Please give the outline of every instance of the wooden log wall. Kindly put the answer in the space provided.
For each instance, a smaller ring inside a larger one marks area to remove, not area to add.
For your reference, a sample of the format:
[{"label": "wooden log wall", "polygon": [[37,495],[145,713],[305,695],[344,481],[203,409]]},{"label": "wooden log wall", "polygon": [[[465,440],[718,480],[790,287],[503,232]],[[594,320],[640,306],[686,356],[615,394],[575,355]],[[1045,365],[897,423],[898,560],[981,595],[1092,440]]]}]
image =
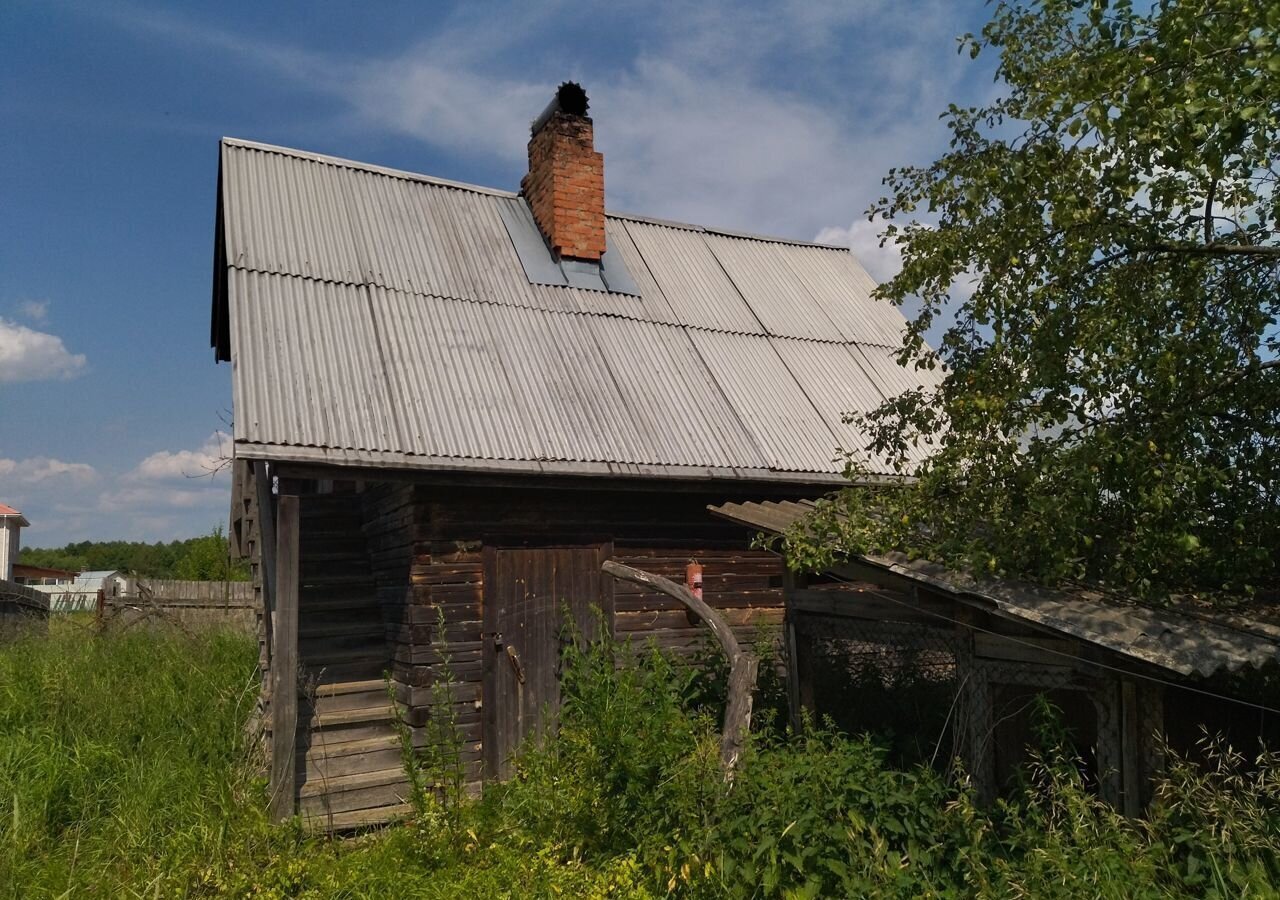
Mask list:
[{"label": "wooden log wall", "polygon": [[374,484],[363,493],[364,513],[364,531],[378,598],[383,611],[383,620],[388,628],[388,639],[394,641],[393,627],[398,627],[409,599],[409,569],[413,553],[412,524],[414,509],[412,488],[408,484]]},{"label": "wooden log wall", "polygon": [[[612,542],[617,561],[683,582],[686,563],[695,559],[704,565],[704,598],[727,618],[740,642],[751,645],[762,632],[777,640],[783,619],[783,563],[774,553],[749,548],[750,534],[743,528],[712,518],[706,504],[731,499],[723,492],[609,490],[606,484],[593,484],[590,490],[417,486],[411,489],[412,521],[408,600],[400,610],[389,604],[388,633],[399,695],[415,725],[423,726],[432,714],[433,686],[442,674],[447,653],[451,684],[451,716],[462,735],[470,779],[477,782],[481,775],[484,591],[483,551],[486,546],[584,545]],[[614,634],[642,646],[649,643],[688,656],[707,647],[706,629],[692,621],[673,599],[632,585],[614,587]],[[394,522],[404,522],[405,508],[390,503],[377,508],[386,520],[385,563],[399,559],[404,545],[390,537]],[[371,535],[384,527],[371,522],[365,527]],[[760,497],[759,489],[742,496]]]}]

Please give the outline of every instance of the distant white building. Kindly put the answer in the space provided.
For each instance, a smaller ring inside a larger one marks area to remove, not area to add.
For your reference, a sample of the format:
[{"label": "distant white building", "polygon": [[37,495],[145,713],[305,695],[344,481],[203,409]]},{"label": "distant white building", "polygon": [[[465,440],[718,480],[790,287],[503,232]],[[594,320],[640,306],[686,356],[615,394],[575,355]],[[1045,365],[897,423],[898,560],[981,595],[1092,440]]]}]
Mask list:
[{"label": "distant white building", "polygon": [[18,557],[20,542],[20,530],[24,527],[29,527],[30,523],[19,511],[4,504],[0,504],[0,580],[13,580],[13,566]]},{"label": "distant white building", "polygon": [[105,598],[116,596],[126,596],[129,592],[129,583],[126,575],[116,570],[96,570],[79,573],[70,584],[30,585],[36,589],[50,595],[50,612],[65,612],[92,611],[96,608],[100,591]]}]

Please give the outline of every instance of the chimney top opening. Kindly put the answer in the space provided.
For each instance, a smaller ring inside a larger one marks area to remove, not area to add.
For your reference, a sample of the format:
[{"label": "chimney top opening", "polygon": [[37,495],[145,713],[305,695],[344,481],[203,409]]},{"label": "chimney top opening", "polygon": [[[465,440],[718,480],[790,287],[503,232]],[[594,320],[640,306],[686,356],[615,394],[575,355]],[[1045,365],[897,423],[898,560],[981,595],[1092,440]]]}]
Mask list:
[{"label": "chimney top opening", "polygon": [[575,82],[563,82],[557,90],[555,95],[547,106],[534,121],[531,128],[531,134],[536,135],[558,111],[575,117],[585,117],[588,111],[589,103],[586,92],[582,86]]}]

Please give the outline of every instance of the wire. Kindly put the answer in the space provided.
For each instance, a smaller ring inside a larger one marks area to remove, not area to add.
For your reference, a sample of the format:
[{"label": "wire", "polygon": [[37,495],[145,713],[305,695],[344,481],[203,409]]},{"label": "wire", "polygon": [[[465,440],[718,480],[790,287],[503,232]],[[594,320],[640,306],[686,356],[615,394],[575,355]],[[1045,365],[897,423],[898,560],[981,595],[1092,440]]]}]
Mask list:
[{"label": "wire", "polygon": [[[1170,680],[1117,667],[1049,648],[952,618],[943,614],[917,606],[881,590],[871,590],[866,592],[918,613],[923,613],[966,628],[993,636],[1040,652],[1064,657],[1075,663],[1083,663],[1127,677],[1136,678],[1267,712],[1280,715],[1280,709],[1190,686]],[[851,585],[860,583],[831,573],[826,573],[836,581]]]}]

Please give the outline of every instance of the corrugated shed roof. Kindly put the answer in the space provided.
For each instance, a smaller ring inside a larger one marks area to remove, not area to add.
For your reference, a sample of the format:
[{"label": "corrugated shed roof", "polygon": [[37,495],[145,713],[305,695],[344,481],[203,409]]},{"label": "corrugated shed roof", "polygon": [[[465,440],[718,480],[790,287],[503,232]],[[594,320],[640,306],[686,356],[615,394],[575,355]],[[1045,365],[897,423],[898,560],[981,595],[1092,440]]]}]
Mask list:
[{"label": "corrugated shed roof", "polygon": [[[608,217],[607,246],[624,263],[639,296],[529,281],[503,219],[504,205],[525,203],[518,195],[279,148],[224,139],[220,172],[220,235],[226,271],[215,276],[215,347],[234,362],[235,437],[238,455],[392,467],[470,468],[701,477],[836,480],[843,466],[838,449],[863,452],[865,440],[840,414],[868,411],[911,376],[877,370],[900,339],[904,319],[895,307],[870,298],[874,284],[847,250],[735,235],[627,216]],[[229,324],[229,347],[218,339],[216,322]]]},{"label": "corrugated shed roof", "polygon": [[[925,560],[911,560],[900,554],[881,556],[850,555],[850,560],[931,588],[962,602],[1087,641],[1131,658],[1184,675],[1210,676],[1217,672],[1280,663],[1280,626],[1274,623],[1200,608],[1151,607],[1134,603],[1121,603],[1095,592],[1055,590],[1010,580],[979,579]],[[813,503],[767,501],[725,504],[708,507],[713,514],[761,531],[780,533],[812,511]]]}]

